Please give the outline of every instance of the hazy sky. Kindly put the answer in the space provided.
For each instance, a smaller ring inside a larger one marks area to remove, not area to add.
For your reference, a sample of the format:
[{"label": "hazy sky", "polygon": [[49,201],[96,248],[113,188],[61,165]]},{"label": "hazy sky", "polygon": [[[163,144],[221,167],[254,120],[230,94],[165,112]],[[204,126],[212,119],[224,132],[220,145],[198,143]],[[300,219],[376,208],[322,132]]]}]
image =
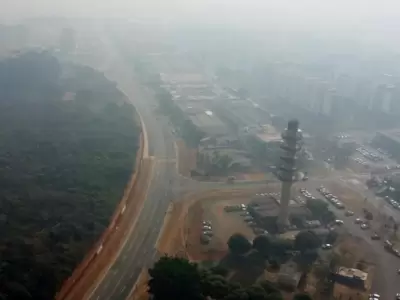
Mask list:
[{"label": "hazy sky", "polygon": [[0,0],[1,8],[0,16],[7,19],[31,16],[55,15],[74,16],[123,16],[146,17],[188,21],[237,24],[249,26],[264,26],[268,24],[274,24],[284,27],[294,28],[298,27],[313,28],[387,28],[391,26],[398,26],[400,18],[400,0],[266,0],[112,0],[108,1],[102,0]]}]

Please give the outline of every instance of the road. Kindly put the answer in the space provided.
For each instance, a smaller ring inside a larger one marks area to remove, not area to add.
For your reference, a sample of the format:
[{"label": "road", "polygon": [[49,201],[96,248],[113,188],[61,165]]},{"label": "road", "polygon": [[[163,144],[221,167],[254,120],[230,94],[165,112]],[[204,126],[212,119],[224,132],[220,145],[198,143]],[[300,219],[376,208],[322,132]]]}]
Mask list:
[{"label": "road", "polygon": [[179,175],[176,165],[175,141],[165,118],[157,117],[153,109],[157,104],[151,93],[144,87],[140,85],[132,72],[132,66],[126,66],[124,58],[119,56],[119,51],[113,45],[106,36],[100,36],[108,53],[113,56],[111,60],[112,64],[109,68],[110,72],[107,76],[114,80],[135,106],[145,124],[148,140],[149,158],[155,161],[147,195],[133,231],[126,238],[126,242],[123,246],[116,260],[100,281],[96,285],[89,298],[95,300],[126,299],[136,282],[143,267],[149,267],[159,255],[154,248],[157,239],[162,226],[164,217],[171,201],[178,198],[182,193],[195,190],[200,184]]}]

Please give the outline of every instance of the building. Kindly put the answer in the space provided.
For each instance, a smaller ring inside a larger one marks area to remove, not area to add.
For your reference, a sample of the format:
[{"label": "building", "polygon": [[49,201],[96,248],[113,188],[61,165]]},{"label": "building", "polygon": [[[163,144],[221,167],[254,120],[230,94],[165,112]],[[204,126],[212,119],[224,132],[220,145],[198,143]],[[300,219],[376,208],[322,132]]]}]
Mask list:
[{"label": "building", "polygon": [[[277,225],[278,217],[281,210],[281,205],[279,197],[280,196],[274,197],[256,196],[258,197],[253,198],[249,206],[249,210],[252,215],[255,219],[259,226],[265,228],[269,231],[273,231],[278,229],[276,225]],[[294,200],[290,200],[288,203],[288,219],[290,220],[294,218],[301,219],[307,219],[311,217],[311,213],[305,206],[300,204]]]},{"label": "building", "polygon": [[335,274],[334,272],[334,280],[339,283],[348,286],[361,289],[365,289],[366,287],[366,282],[369,274],[358,269],[349,268],[343,267],[339,267],[339,268]]},{"label": "building", "polygon": [[297,288],[298,285],[301,278],[302,273],[298,270],[298,266],[295,262],[291,261],[281,265],[278,275],[277,281],[279,285],[285,288],[288,288],[293,290]]},{"label": "building", "polygon": [[400,158],[400,129],[393,129],[395,130],[380,131],[376,133],[376,135],[373,140],[373,143],[379,147],[383,148],[385,150],[396,158]]},{"label": "building", "polygon": [[208,137],[214,137],[226,135],[229,133],[226,125],[210,110],[206,110],[199,113],[189,114],[189,118],[196,127]]},{"label": "building", "polygon": [[297,154],[301,150],[302,144],[302,133],[299,127],[299,122],[296,120],[292,120],[288,122],[287,129],[282,133],[281,154],[277,173],[278,177],[281,182],[281,187],[280,208],[277,223],[280,230],[284,230],[290,225],[289,220],[289,203],[291,195],[291,189],[292,185],[295,180]]}]

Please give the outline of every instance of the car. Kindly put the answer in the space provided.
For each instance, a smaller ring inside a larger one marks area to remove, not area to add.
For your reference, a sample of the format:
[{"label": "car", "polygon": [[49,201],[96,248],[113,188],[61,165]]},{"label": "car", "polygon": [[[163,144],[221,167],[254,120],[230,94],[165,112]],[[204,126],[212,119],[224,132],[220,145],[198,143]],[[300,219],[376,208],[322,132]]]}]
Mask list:
[{"label": "car", "polygon": [[254,233],[258,235],[260,235],[264,234],[264,235],[268,234],[268,231],[267,231],[263,229],[258,227],[254,227],[253,230]]},{"label": "car", "polygon": [[211,221],[205,220],[204,222],[203,220],[203,225],[211,226]]},{"label": "car", "polygon": [[339,209],[344,209],[345,207],[343,203],[339,201],[335,203],[335,206]]},{"label": "car", "polygon": [[365,230],[369,229],[369,225],[365,223],[362,223],[360,227],[361,227],[361,229]]},{"label": "car", "polygon": [[203,225],[203,230],[212,230],[212,227],[208,225]]},{"label": "car", "polygon": [[393,250],[393,251],[396,256],[400,257],[400,251],[396,249]]},{"label": "car", "polygon": [[396,300],[400,300],[400,293],[397,293],[396,296]]},{"label": "car", "polygon": [[371,237],[372,240],[380,240],[380,236],[376,233],[374,233]]},{"label": "car", "polygon": [[374,294],[370,294],[369,297],[369,298],[373,298],[380,299],[380,295],[376,293],[372,293]]},{"label": "car", "polygon": [[245,216],[244,218],[245,222],[249,222],[254,221],[253,217],[251,216]]},{"label": "car", "polygon": [[213,232],[210,230],[203,230],[202,234],[205,236],[212,237],[213,236]]},{"label": "car", "polygon": [[356,218],[354,222],[356,223],[354,224],[359,224],[363,223],[363,220],[360,218]]},{"label": "car", "polygon": [[324,250],[327,250],[332,248],[332,245],[330,244],[324,244],[320,247]]},{"label": "car", "polygon": [[336,219],[334,223],[337,225],[342,225],[345,223],[341,220],[337,219],[337,221]]},{"label": "car", "polygon": [[242,211],[244,212],[240,213],[240,216],[246,217],[244,216],[248,216],[251,214],[247,211]]},{"label": "car", "polygon": [[353,216],[354,214],[354,212],[349,210],[345,212],[345,216]]}]

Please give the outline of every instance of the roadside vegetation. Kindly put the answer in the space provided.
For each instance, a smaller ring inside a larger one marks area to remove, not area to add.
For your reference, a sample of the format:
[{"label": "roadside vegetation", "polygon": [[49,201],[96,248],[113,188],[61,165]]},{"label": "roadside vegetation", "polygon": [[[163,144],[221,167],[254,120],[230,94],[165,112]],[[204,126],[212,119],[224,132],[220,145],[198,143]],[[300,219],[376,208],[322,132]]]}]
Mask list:
[{"label": "roadside vegetation", "polygon": [[[267,281],[263,275],[265,270],[278,273],[281,264],[294,259],[303,269],[302,273],[306,274],[310,264],[317,258],[316,250],[320,247],[321,241],[312,231],[304,231],[299,233],[293,241],[265,234],[257,236],[251,243],[246,237],[240,234],[233,234],[227,242],[229,250],[228,255],[216,264],[208,262],[198,264],[190,262],[183,258],[165,256],[159,259],[149,271],[149,277],[148,286],[152,299],[205,299],[209,298],[219,300],[281,300],[285,298],[281,287],[275,282]],[[310,296],[305,293],[293,293],[293,300],[311,300]]]},{"label": "roadside vegetation", "polygon": [[168,115],[172,124],[173,124],[177,131],[187,144],[192,147],[197,147],[200,141],[204,137],[204,133],[197,129],[197,128],[190,119],[185,116],[184,112],[175,104],[170,93],[162,88],[158,88],[156,96],[159,102],[160,109],[164,114]]},{"label": "roadside vegetation", "polygon": [[[266,280],[247,286],[243,286],[228,279],[228,270],[222,267],[216,267],[206,268],[182,258],[164,256],[149,271],[150,278],[148,284],[149,292],[155,300],[171,299],[182,300],[208,299],[223,300],[284,300],[283,295],[275,284]],[[299,293],[294,295],[293,300],[313,300],[308,294]]]},{"label": "roadside vegetation", "polygon": [[89,68],[61,64],[48,53],[26,53],[0,62],[0,272],[0,299],[52,299],[62,283],[71,273],[106,227],[134,168],[135,155],[138,147],[140,130],[135,120],[135,109],[124,101],[123,95],[101,74]]}]

